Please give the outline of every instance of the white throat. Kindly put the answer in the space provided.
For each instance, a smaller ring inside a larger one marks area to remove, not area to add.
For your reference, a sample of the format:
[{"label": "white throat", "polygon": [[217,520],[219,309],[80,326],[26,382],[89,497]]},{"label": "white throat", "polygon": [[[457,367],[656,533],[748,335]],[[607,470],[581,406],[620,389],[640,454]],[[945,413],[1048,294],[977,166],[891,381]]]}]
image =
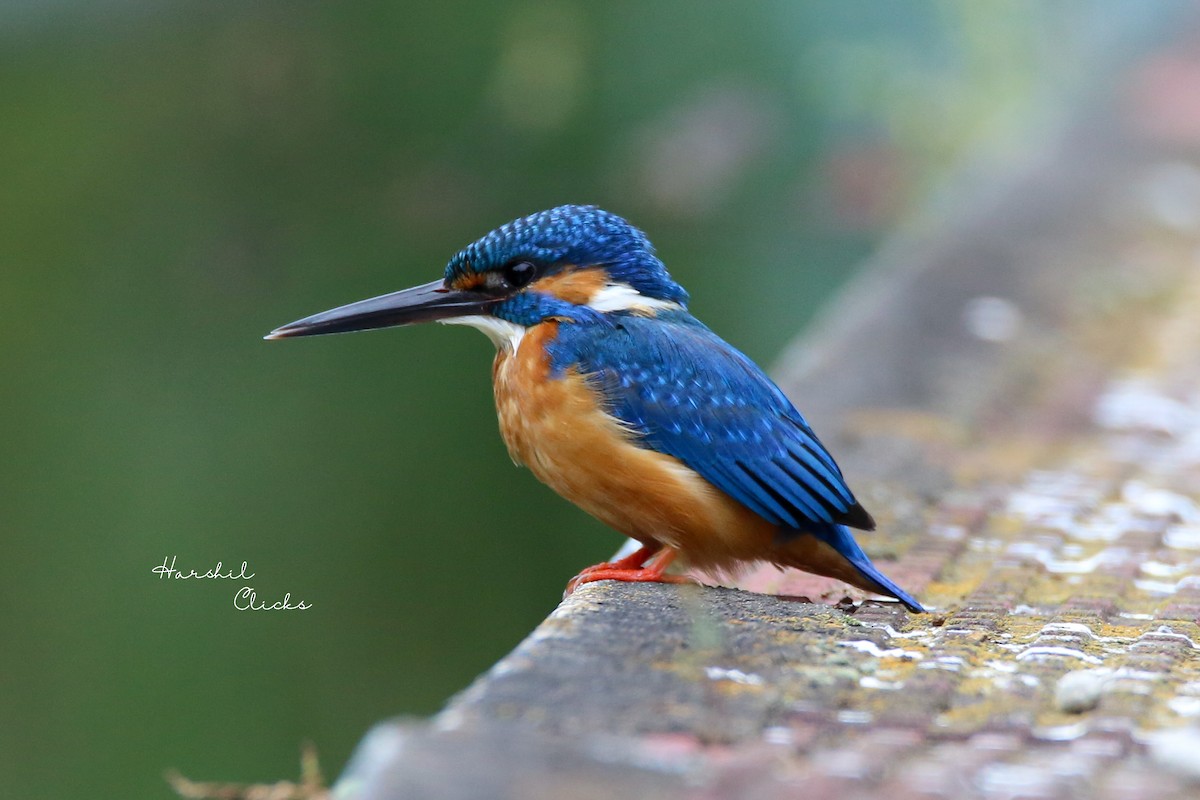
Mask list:
[{"label": "white throat", "polygon": [[464,325],[476,328],[484,333],[491,340],[498,350],[516,351],[527,329],[523,326],[488,315],[475,315],[438,320],[441,324],[454,325]]}]

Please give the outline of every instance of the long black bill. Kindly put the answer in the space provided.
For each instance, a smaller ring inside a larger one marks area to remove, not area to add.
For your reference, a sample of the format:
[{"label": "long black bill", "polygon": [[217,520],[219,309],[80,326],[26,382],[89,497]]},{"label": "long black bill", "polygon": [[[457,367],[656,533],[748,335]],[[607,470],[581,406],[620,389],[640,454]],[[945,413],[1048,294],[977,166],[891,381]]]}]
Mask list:
[{"label": "long black bill", "polygon": [[277,328],[263,338],[270,340],[304,336],[330,334],[406,325],[485,313],[487,308],[501,300],[476,292],[448,290],[439,279],[427,284],[349,304],[304,318]]}]

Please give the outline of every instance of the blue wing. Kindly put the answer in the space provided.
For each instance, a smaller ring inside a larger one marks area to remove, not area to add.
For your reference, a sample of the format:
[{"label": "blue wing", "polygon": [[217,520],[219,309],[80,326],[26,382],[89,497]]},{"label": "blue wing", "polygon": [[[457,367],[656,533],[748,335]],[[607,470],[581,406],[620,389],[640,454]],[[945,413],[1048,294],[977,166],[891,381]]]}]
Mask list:
[{"label": "blue wing", "polygon": [[610,315],[606,324],[563,324],[550,350],[552,365],[560,371],[572,366],[591,379],[607,400],[610,413],[639,433],[645,446],[678,458],[704,478],[769,521],[784,528],[810,530],[834,523],[872,530],[875,522],[856,500],[833,459],[782,391],[750,360],[689,315],[682,312],[656,318]]}]

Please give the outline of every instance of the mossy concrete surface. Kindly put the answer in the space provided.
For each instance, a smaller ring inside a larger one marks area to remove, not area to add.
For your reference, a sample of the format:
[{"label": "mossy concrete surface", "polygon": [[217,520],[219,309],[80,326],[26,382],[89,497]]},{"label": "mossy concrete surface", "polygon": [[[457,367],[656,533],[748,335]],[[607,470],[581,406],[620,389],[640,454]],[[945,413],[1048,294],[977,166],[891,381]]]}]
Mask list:
[{"label": "mossy concrete surface", "polygon": [[897,240],[776,373],[835,453],[880,529],[859,537],[881,568],[931,609],[920,616],[822,579],[767,569],[745,576],[739,588],[601,583],[583,586],[524,642],[430,722],[389,722],[372,733],[334,792],[347,798],[494,797],[1184,798],[1200,794],[1200,168],[1200,108],[1184,109],[1168,82],[1200,71],[1196,48],[1157,53],[1130,68],[1107,102],[1075,121],[1056,142],[1021,162],[982,169],[910,234]]}]

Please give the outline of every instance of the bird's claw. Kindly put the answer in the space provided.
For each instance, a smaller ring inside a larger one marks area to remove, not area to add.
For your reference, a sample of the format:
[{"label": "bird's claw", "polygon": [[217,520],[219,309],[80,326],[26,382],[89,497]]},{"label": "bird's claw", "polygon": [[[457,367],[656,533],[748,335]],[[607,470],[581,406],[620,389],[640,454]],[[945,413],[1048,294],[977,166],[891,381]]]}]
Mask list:
[{"label": "bird's claw", "polygon": [[644,548],[635,554],[614,562],[605,562],[586,568],[568,582],[563,595],[564,599],[568,597],[582,584],[603,580],[614,580],[626,582],[652,582],[682,584],[696,582],[684,576],[664,573],[677,554],[672,549]]}]

